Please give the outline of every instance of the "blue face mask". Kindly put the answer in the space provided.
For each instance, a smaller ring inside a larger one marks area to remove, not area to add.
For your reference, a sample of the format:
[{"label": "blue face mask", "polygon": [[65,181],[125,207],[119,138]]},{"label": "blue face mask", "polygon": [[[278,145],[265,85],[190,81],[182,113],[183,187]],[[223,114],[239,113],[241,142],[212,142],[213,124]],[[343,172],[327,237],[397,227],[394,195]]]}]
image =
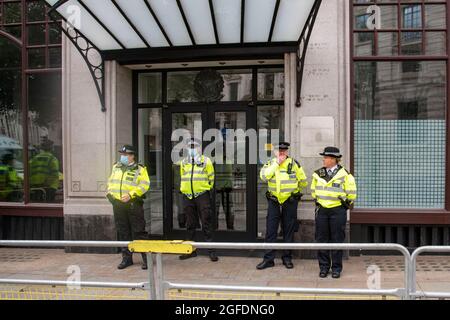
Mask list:
[{"label": "blue face mask", "polygon": [[129,157],[125,155],[121,155],[120,160],[120,162],[124,165],[128,165],[129,163],[128,158]]},{"label": "blue face mask", "polygon": [[193,158],[197,156],[197,150],[195,149],[188,149],[188,155]]}]

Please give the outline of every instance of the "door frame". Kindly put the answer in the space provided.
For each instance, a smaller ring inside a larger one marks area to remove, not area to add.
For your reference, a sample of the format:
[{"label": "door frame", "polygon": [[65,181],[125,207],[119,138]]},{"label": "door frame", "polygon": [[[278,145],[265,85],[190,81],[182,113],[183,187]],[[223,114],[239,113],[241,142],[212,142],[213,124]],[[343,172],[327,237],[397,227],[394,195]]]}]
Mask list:
[{"label": "door frame", "polygon": [[[197,110],[207,107],[220,111],[247,111],[247,129],[251,128],[258,129],[257,116],[258,107],[263,106],[274,106],[285,105],[284,99],[278,100],[271,99],[267,100],[258,98],[258,74],[259,70],[270,69],[280,69],[284,70],[284,64],[276,63],[278,64],[250,65],[237,65],[208,67],[174,68],[157,68],[149,70],[132,70],[132,99],[133,103],[132,118],[132,136],[133,144],[137,145],[139,140],[138,131],[138,127],[139,119],[138,114],[140,109],[146,109],[157,108],[162,110],[162,160],[164,164],[171,160],[166,144],[169,129],[164,124],[168,122],[167,113],[171,110],[181,109],[186,112]],[[209,104],[194,102],[189,102],[173,103],[168,101],[167,90],[167,80],[169,72],[202,70],[206,68],[215,70],[240,69],[245,70],[252,69],[252,100],[248,101],[221,101],[213,104]],[[233,233],[220,231],[215,234],[215,240],[222,241],[236,241],[249,242],[260,241],[263,239],[258,238],[258,209],[257,180],[258,178],[257,165],[251,165],[247,174],[250,183],[247,183],[247,191],[255,195],[251,201],[247,200],[247,231]],[[161,74],[161,98],[159,102],[145,103],[139,103],[139,74],[153,73]],[[172,177],[166,172],[169,170],[163,170],[162,178],[163,206],[163,227],[162,234],[150,234],[149,237],[154,240],[163,239],[173,239],[177,238],[184,239],[185,233],[177,232],[173,238],[173,232],[169,232],[172,226],[173,220],[166,222],[168,213],[167,210],[172,204],[172,193],[167,197],[167,185]]]},{"label": "door frame", "polygon": [[[164,167],[163,178],[163,222],[164,238],[171,239],[183,239],[186,235],[186,230],[182,230],[174,229],[173,205],[172,182],[173,180],[171,154],[172,143],[171,139],[172,129],[172,114],[177,113],[202,113],[202,135],[208,128],[215,128],[215,113],[220,112],[245,112],[246,116],[246,130],[257,127],[256,120],[256,108],[248,105],[248,103],[237,103],[234,105],[212,104],[199,104],[188,105],[174,105],[163,108],[163,123],[167,124],[163,129],[163,163],[169,164]],[[257,164],[246,164],[246,231],[214,230],[214,241],[228,241],[232,239],[235,241],[254,241],[257,237],[257,215],[254,209],[257,208],[257,194],[256,190]],[[213,223],[217,217],[215,209],[214,201],[211,206],[213,217]],[[246,159],[249,160],[249,142],[246,138]]]}]

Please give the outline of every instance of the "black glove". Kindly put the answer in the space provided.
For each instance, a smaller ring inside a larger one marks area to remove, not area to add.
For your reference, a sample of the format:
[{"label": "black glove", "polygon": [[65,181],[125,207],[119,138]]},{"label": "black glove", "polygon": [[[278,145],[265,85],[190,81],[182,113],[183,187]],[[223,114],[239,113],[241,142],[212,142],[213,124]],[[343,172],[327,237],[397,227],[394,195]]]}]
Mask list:
[{"label": "black glove", "polygon": [[345,200],[341,197],[339,197],[340,200],[343,207],[348,210],[349,208],[350,210],[350,202],[347,200]]},{"label": "black glove", "polygon": [[116,200],[109,192],[106,196],[108,200],[109,200],[111,204],[114,204]]}]

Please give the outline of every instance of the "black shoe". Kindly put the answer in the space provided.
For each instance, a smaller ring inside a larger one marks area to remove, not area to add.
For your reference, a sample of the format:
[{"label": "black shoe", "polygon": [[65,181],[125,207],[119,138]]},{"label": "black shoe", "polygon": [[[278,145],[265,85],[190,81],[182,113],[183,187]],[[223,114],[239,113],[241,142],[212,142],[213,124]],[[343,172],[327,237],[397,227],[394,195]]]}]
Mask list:
[{"label": "black shoe", "polygon": [[274,267],[274,261],[267,260],[263,260],[260,264],[258,264],[256,268],[259,270],[262,270],[267,268]]},{"label": "black shoe", "polygon": [[322,278],[326,278],[328,275],[328,271],[324,270],[321,270],[319,274],[319,277]]},{"label": "black shoe", "polygon": [[216,254],[215,252],[210,252],[209,255],[211,261],[213,262],[217,262],[219,259]]},{"label": "black shoe", "polygon": [[179,256],[180,261],[181,260],[186,260],[190,258],[196,257],[197,256],[197,252],[195,251],[193,251],[193,252],[189,254],[186,254]]},{"label": "black shoe", "polygon": [[141,267],[142,270],[147,270],[148,268],[147,262],[147,258],[146,254],[142,254],[142,259],[143,261]]},{"label": "black shoe", "polygon": [[126,268],[132,265],[133,265],[133,261],[130,259],[123,259],[121,263],[116,267],[120,270],[121,270]]},{"label": "black shoe", "polygon": [[340,278],[341,275],[340,272],[332,272],[332,278],[336,279]]},{"label": "black shoe", "polygon": [[287,260],[283,260],[283,264],[287,269],[291,269],[295,267],[294,266],[292,262],[293,261]]}]

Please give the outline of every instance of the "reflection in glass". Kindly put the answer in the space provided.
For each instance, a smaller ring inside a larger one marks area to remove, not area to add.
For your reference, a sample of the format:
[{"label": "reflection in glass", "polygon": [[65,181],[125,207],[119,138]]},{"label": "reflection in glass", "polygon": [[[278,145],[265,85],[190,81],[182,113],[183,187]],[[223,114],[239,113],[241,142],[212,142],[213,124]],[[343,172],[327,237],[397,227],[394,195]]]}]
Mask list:
[{"label": "reflection in glass", "polygon": [[3,11],[4,19],[3,17],[5,25],[6,24],[17,23],[21,23],[22,19],[21,18],[21,5],[20,1],[18,2],[11,2],[9,3],[7,2],[3,4],[4,12]]},{"label": "reflection in glass", "polygon": [[163,235],[163,186],[162,182],[163,178],[162,147],[162,110],[159,108],[152,108],[150,109],[139,109],[138,135],[139,139],[139,163],[146,165],[150,179],[150,189],[144,201],[144,214],[146,222],[146,231],[153,235]]},{"label": "reflection in glass", "polygon": [[45,45],[46,37],[46,35],[45,24],[34,24],[28,26],[28,45]]},{"label": "reflection in glass", "polygon": [[354,55],[357,56],[371,56],[375,54],[375,40],[374,33],[370,32],[355,32],[354,35]]},{"label": "reflection in glass", "polygon": [[262,68],[258,70],[258,81],[257,85],[258,89],[258,100],[284,100],[284,71],[282,68],[272,69],[268,69]]},{"label": "reflection in glass", "polygon": [[[180,191],[180,163],[172,163],[172,179],[173,219],[173,229],[184,229],[186,226],[186,218],[183,212],[183,196]],[[195,127],[195,132],[201,132],[202,117],[201,113],[173,113],[172,116],[171,132],[177,129],[183,129],[190,133],[191,137],[195,137],[194,130]],[[185,141],[180,139],[181,140],[172,142],[172,149],[179,153],[182,157],[187,155],[183,153],[183,148],[174,147]],[[200,221],[198,226],[200,229]],[[186,139],[189,137],[183,137]]]},{"label": "reflection in glass", "polygon": [[139,74],[139,80],[138,78],[139,86],[138,84],[139,90],[138,94],[139,98],[139,103],[158,103],[162,101],[161,95],[162,93],[162,77],[160,73],[147,73],[143,74]]},{"label": "reflection in glass", "polygon": [[[268,135],[266,141],[271,142],[271,129],[280,129],[279,134],[280,140],[284,140],[284,106],[258,106],[257,117],[257,124],[258,130],[263,129],[267,129]],[[258,175],[257,180],[257,216],[258,238],[264,238],[266,230],[267,200],[266,197],[267,187],[267,183],[262,182]],[[272,149],[270,145],[265,145],[265,150],[269,159],[272,155]],[[261,160],[258,161],[257,172],[259,173],[264,164]]]},{"label": "reflection in glass", "polygon": [[29,68],[32,69],[38,69],[45,68],[45,48],[36,48],[32,49],[28,49],[28,60]]},{"label": "reflection in glass", "polygon": [[48,73],[44,74],[34,74],[28,76],[28,96],[29,110],[28,114],[29,122],[29,166],[30,198],[31,202],[53,203],[63,203],[63,197],[62,150],[62,127],[61,88],[61,77],[60,73]]},{"label": "reflection in glass", "polygon": [[0,37],[0,202],[19,202],[23,201],[23,148],[21,132],[22,132],[21,121],[22,121],[21,106],[21,53],[20,49],[4,38]]},{"label": "reflection in glass", "polygon": [[[216,127],[222,134],[222,146],[219,147],[216,142],[216,158],[215,169],[215,178],[216,230],[227,230],[246,231],[246,199],[247,195],[246,180],[247,178],[246,165],[238,163],[239,155],[245,154],[246,150],[246,144],[245,140],[240,140],[234,136],[234,130],[239,129],[246,130],[246,112],[217,112],[215,115],[215,123]],[[233,159],[226,154],[231,155],[233,150]],[[217,161],[219,156],[222,157],[221,161]]]},{"label": "reflection in glass", "polygon": [[446,61],[403,61],[401,62],[355,62],[355,121],[354,125],[355,161],[355,176],[359,185],[358,199],[355,204],[357,208],[427,208],[444,209],[445,192],[446,112],[447,99],[446,80]]},{"label": "reflection in glass", "polygon": [[250,101],[252,98],[252,72],[250,69],[240,70],[223,70],[205,69],[201,71],[191,71],[169,72],[167,80],[168,82],[168,101],[172,103],[183,102],[202,102],[231,101]]},{"label": "reflection in glass", "polygon": [[27,6],[27,18],[28,22],[45,21],[45,3],[41,1],[28,1]]}]

